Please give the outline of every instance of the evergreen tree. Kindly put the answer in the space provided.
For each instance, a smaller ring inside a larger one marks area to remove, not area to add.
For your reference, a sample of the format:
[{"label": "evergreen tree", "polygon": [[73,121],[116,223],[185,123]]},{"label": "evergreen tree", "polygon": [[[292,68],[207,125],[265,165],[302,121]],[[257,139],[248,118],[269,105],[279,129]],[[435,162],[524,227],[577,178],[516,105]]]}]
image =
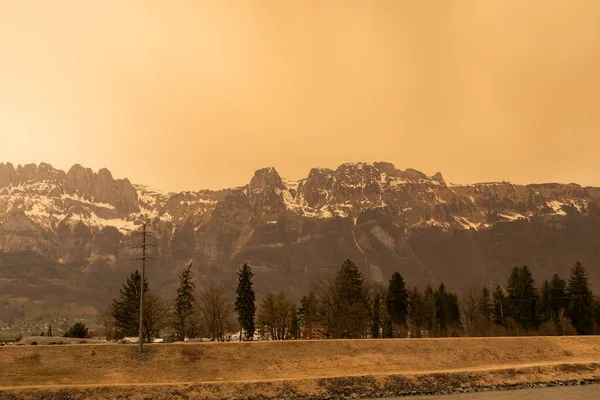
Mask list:
[{"label": "evergreen tree", "polygon": [[499,284],[497,286],[493,294],[493,321],[498,325],[504,325],[505,321],[505,315],[506,301],[504,293]]},{"label": "evergreen tree", "polygon": [[194,317],[194,294],[195,284],[192,280],[192,271],[193,265],[191,264],[180,274],[179,278],[180,284],[177,290],[177,295],[174,309],[175,329],[177,332],[179,340],[183,341],[190,333],[190,325],[193,325],[192,320]]},{"label": "evergreen tree", "polygon": [[387,317],[386,312],[386,303],[387,291],[380,283],[369,283],[364,285],[365,296],[369,318],[370,333],[372,338],[381,338],[381,329]]},{"label": "evergreen tree", "polygon": [[314,292],[310,291],[309,293],[301,298],[300,307],[298,310],[298,321],[301,328],[301,336],[308,339],[313,339],[315,335],[315,329],[317,329],[319,308],[318,300]]},{"label": "evergreen tree", "polygon": [[494,305],[491,296],[490,292],[487,287],[484,286],[479,297],[477,301],[477,313],[487,320],[492,320],[494,312]]},{"label": "evergreen tree", "polygon": [[425,319],[426,315],[425,310],[425,305],[423,297],[416,286],[409,294],[408,321],[409,325],[410,323],[411,337],[417,338],[421,337],[421,331],[425,325]]},{"label": "evergreen tree", "polygon": [[77,338],[86,338],[88,335],[88,330],[87,326],[80,322],[78,322],[72,326],[69,330],[69,331],[64,334],[64,337]]},{"label": "evergreen tree", "polygon": [[539,298],[540,298],[539,307],[539,312],[540,322],[545,322],[551,320],[551,311],[550,307],[551,297],[551,286],[549,282],[545,280],[542,285],[540,289],[540,293]]},{"label": "evergreen tree", "polygon": [[538,298],[535,286],[535,282],[527,265],[520,267],[515,267],[512,272],[507,285],[507,301],[508,315],[521,327],[525,329],[537,328],[538,324],[537,311]]},{"label": "evergreen tree", "polygon": [[389,316],[389,315],[386,310],[383,315],[382,328],[382,337],[385,338],[393,338],[394,334],[393,333],[393,325]]},{"label": "evergreen tree", "polygon": [[423,325],[427,330],[428,336],[434,336],[436,333],[436,309],[437,311],[435,293],[432,287],[428,284],[425,288],[422,300],[422,305],[421,309]]},{"label": "evergreen tree", "polygon": [[333,332],[336,337],[343,338],[359,338],[363,336],[367,314],[367,310],[363,285],[364,279],[362,273],[359,272],[357,266],[350,260],[346,260],[342,265],[334,279],[335,291]]},{"label": "evergreen tree", "polygon": [[593,311],[595,326],[595,334],[597,334],[599,330],[600,326],[600,297],[596,296],[594,297],[593,306]]},{"label": "evergreen tree", "polygon": [[449,292],[446,298],[447,322],[447,334],[453,336],[457,334],[457,330],[461,328],[461,318],[459,301],[457,293]]},{"label": "evergreen tree", "polygon": [[591,334],[593,326],[593,296],[588,283],[588,275],[585,269],[579,261],[572,268],[570,277],[567,288],[567,292],[568,304],[567,311],[572,323],[578,334]]},{"label": "evergreen tree", "polygon": [[550,295],[549,306],[551,317],[556,324],[560,324],[560,319],[567,305],[566,292],[566,282],[557,275],[559,274],[554,274],[550,283]]},{"label": "evergreen tree", "polygon": [[408,299],[409,295],[403,276],[398,272],[394,272],[389,282],[386,301],[386,309],[392,324],[401,325],[405,325],[408,312]]},{"label": "evergreen tree", "polygon": [[383,297],[379,296],[375,296],[372,304],[371,313],[370,325],[371,337],[375,339],[380,337],[380,331],[382,324],[383,301]]},{"label": "evergreen tree", "polygon": [[441,283],[434,295],[435,301],[435,310],[437,329],[440,336],[448,336],[450,330],[460,325],[460,313],[458,299],[457,295],[446,290],[445,285]]},{"label": "evergreen tree", "polygon": [[[255,314],[256,310],[255,299],[255,293],[252,287],[252,278],[254,274],[251,269],[247,264],[244,264],[238,272],[238,286],[236,290],[235,309],[238,314],[238,319],[241,329],[244,333],[247,340],[252,340],[255,332]],[[240,334],[240,341],[242,339]]]},{"label": "evergreen tree", "polygon": [[[138,333],[139,325],[139,316],[141,276],[138,270],[135,270],[127,279],[120,291],[120,300],[114,299],[111,308],[111,314],[115,320],[115,324],[121,336],[134,336]],[[144,282],[144,293],[148,293],[148,283],[146,279]]]},{"label": "evergreen tree", "polygon": [[440,336],[446,336],[448,320],[448,311],[446,302],[448,294],[447,293],[444,284],[441,282],[435,294],[436,320],[437,333],[438,332]]}]

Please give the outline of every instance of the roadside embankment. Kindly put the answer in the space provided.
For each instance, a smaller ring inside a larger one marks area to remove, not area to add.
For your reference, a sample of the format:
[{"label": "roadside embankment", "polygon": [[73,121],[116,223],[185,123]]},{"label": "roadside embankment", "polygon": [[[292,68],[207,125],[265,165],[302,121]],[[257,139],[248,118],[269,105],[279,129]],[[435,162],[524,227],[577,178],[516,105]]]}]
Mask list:
[{"label": "roadside embankment", "polygon": [[53,399],[136,398],[176,399],[291,398],[289,399],[372,397],[479,390],[485,388],[497,389],[552,384],[600,381],[600,337],[530,337],[526,338],[487,338],[307,341],[241,343],[164,344],[147,346],[147,352],[140,356],[136,354],[136,345],[109,345],[24,346],[0,348],[0,398],[21,399]]}]

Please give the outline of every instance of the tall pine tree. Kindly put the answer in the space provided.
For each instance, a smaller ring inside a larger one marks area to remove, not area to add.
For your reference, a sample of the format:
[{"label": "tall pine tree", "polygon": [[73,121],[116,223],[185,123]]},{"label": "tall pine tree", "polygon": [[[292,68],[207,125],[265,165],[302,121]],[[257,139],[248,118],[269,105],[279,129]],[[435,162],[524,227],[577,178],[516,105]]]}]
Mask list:
[{"label": "tall pine tree", "polygon": [[431,285],[429,283],[424,290],[422,301],[422,309],[421,309],[423,325],[426,328],[428,336],[434,336],[436,333],[436,302],[435,293]]},{"label": "tall pine tree", "polygon": [[318,300],[314,292],[310,290],[309,294],[302,297],[300,303],[300,307],[298,310],[298,320],[301,330],[301,337],[308,339],[313,339],[315,336],[315,330],[317,326],[319,315],[319,307]]},{"label": "tall pine tree", "polygon": [[498,284],[493,294],[493,320],[495,324],[500,325],[505,325],[505,315],[506,301],[505,297],[504,292]]},{"label": "tall pine tree", "polygon": [[477,310],[478,314],[488,321],[493,319],[494,310],[494,306],[489,289],[485,285],[481,291],[479,298],[477,300]]},{"label": "tall pine tree", "polygon": [[385,317],[386,312],[385,308],[387,291],[380,283],[369,282],[364,285],[364,290],[363,290],[366,303],[369,320],[370,332],[372,338],[380,338],[383,324],[386,322]]},{"label": "tall pine tree", "polygon": [[551,317],[556,324],[559,324],[560,320],[565,309],[567,305],[566,290],[567,285],[565,281],[558,276],[558,274],[554,274],[551,280],[550,285],[550,295],[549,306]]},{"label": "tall pine tree", "polygon": [[422,336],[421,332],[423,328],[426,324],[425,302],[423,297],[416,286],[409,294],[408,322],[410,330],[411,337],[418,338]]},{"label": "tall pine tree", "polygon": [[579,261],[572,268],[567,290],[568,305],[567,309],[568,315],[574,328],[576,329],[578,334],[591,334],[593,327],[593,296],[588,283],[588,275],[585,269]]},{"label": "tall pine tree", "polygon": [[438,335],[443,336],[447,336],[448,314],[448,310],[447,306],[446,301],[448,294],[443,283],[442,282],[435,293],[436,325]]},{"label": "tall pine tree", "polygon": [[458,296],[451,292],[447,291],[444,284],[440,283],[438,290],[434,293],[436,315],[437,331],[440,336],[449,336],[460,324],[460,313],[458,300]]},{"label": "tall pine tree", "polygon": [[335,337],[344,338],[357,338],[362,337],[367,319],[367,310],[363,285],[364,279],[362,273],[359,272],[357,266],[350,260],[346,260],[342,265],[334,278],[335,286],[335,298],[334,307],[335,313],[333,330]]},{"label": "tall pine tree", "polygon": [[190,327],[192,324],[192,320],[194,317],[194,294],[195,284],[192,280],[192,271],[193,265],[191,264],[179,275],[180,284],[177,290],[177,296],[175,301],[174,316],[175,328],[178,334],[179,340],[183,341],[190,333]]},{"label": "tall pine tree", "polygon": [[[138,333],[139,325],[140,288],[141,286],[141,274],[136,269],[127,279],[120,291],[120,300],[114,299],[111,308],[111,313],[115,320],[115,324],[120,336],[134,336]],[[147,279],[144,282],[144,295],[149,291]]]},{"label": "tall pine tree", "polygon": [[535,286],[535,282],[527,265],[520,267],[515,267],[512,272],[507,285],[507,302],[508,314],[521,328],[528,329],[532,329],[537,328],[538,324],[537,312],[538,296]]},{"label": "tall pine tree", "polygon": [[545,322],[551,320],[550,298],[551,300],[551,288],[550,284],[547,280],[543,282],[541,287],[539,296],[540,300],[539,305],[539,314],[540,322]]},{"label": "tall pine tree", "polygon": [[[238,314],[238,319],[241,329],[245,336],[246,340],[252,340],[255,332],[255,315],[256,311],[255,298],[255,293],[252,287],[252,278],[254,274],[251,269],[247,264],[244,264],[238,272],[238,286],[236,290],[235,309]],[[240,342],[242,339],[242,335],[240,335]]]},{"label": "tall pine tree", "polygon": [[405,325],[408,312],[408,301],[409,295],[403,276],[398,272],[394,272],[389,282],[386,301],[386,307],[391,323],[395,325]]}]

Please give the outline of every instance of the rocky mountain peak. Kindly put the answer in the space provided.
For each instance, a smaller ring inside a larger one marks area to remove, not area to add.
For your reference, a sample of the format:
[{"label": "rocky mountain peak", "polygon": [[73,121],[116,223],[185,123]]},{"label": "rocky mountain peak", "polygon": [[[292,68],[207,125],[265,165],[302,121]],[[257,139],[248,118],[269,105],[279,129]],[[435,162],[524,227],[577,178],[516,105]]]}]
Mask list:
[{"label": "rocky mountain peak", "polygon": [[70,193],[79,193],[82,195],[90,195],[94,197],[92,188],[94,180],[94,172],[89,168],[85,168],[78,164],[74,164],[69,170],[66,175],[65,185],[65,189]]},{"label": "rocky mountain peak", "polygon": [[380,175],[380,174],[373,164],[367,163],[346,163],[339,166],[336,170],[337,179],[338,181],[350,184],[357,184],[359,181],[364,183],[365,181],[378,180]]},{"label": "rocky mountain peak", "polygon": [[392,163],[386,162],[377,162],[373,164],[376,169],[381,173],[385,173],[387,176],[394,177],[399,177],[401,176],[403,171],[396,169],[396,168]]},{"label": "rocky mountain peak", "polygon": [[19,184],[31,181],[46,181],[59,182],[63,180],[65,175],[64,171],[59,170],[47,163],[33,164],[19,165],[15,168],[12,163],[2,163],[0,166],[0,187],[4,187],[12,185],[19,185]]},{"label": "rocky mountain peak", "polygon": [[407,168],[402,174],[404,178],[410,180],[414,181],[425,180],[431,180],[428,176],[421,172],[411,168]]},{"label": "rocky mountain peak", "polygon": [[322,206],[327,202],[328,194],[333,188],[336,180],[334,176],[334,171],[329,169],[321,168],[312,168],[306,180],[299,189],[300,196],[310,208],[318,208]]},{"label": "rocky mountain peak", "polygon": [[27,181],[32,180],[37,178],[37,166],[38,165],[30,163],[32,164],[27,164],[23,166],[19,165],[18,165],[17,169],[17,173],[20,177],[22,182],[23,181]]},{"label": "rocky mountain peak", "polygon": [[437,172],[433,177],[434,180],[439,182],[442,183],[444,182],[444,180],[441,172]]},{"label": "rocky mountain peak", "polygon": [[16,183],[17,179],[16,172],[14,166],[10,163],[0,163],[0,187],[4,187]]},{"label": "rocky mountain peak", "polygon": [[122,212],[139,212],[138,197],[136,190],[128,179],[114,179],[108,169],[104,168],[95,173],[89,168],[85,168],[77,164],[70,169],[66,175],[65,184],[65,190],[69,193],[77,193],[85,198],[90,197],[99,202],[107,203],[112,205]]},{"label": "rocky mountain peak", "polygon": [[257,170],[254,175],[249,184],[249,188],[251,191],[257,189],[273,188],[284,189],[285,187],[282,180],[280,176],[274,168],[270,167]]}]

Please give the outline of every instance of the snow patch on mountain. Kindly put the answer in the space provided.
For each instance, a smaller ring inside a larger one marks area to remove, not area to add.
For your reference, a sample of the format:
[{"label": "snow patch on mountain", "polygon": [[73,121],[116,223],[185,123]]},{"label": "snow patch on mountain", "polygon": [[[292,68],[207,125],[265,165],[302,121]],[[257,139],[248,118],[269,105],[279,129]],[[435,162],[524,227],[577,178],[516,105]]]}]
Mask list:
[{"label": "snow patch on mountain", "polygon": [[[585,216],[593,199],[578,185],[539,185],[521,186],[503,182],[480,183],[471,185],[446,184],[439,172],[431,177],[413,169],[399,170],[389,163],[345,163],[335,169],[313,168],[307,178],[293,181],[281,178],[273,168],[266,168],[257,172],[249,185],[237,189],[191,191],[168,193],[143,185],[133,185],[136,204],[121,204],[118,191],[107,197],[102,191],[87,184],[85,179],[96,179],[96,185],[104,185],[114,191],[118,185],[129,185],[127,180],[117,180],[112,187],[110,171],[101,171],[98,175],[79,166],[70,175],[47,166],[37,169],[40,179],[22,169],[22,178],[15,178],[0,189],[0,223],[13,213],[21,213],[47,230],[53,230],[61,224],[73,225],[82,222],[94,232],[110,225],[126,235],[135,230],[145,221],[161,223],[171,232],[189,222],[194,232],[210,221],[214,210],[232,193],[245,193],[250,210],[256,214],[243,217],[264,223],[277,223],[277,215],[282,209],[298,217],[320,220],[333,219],[355,219],[366,212],[384,213],[394,220],[393,224],[404,229],[439,228],[445,231],[486,229],[500,222],[511,222],[538,216],[566,217],[574,212]],[[107,200],[99,201],[92,193]],[[494,219],[487,219],[493,209]],[[372,232],[375,237],[381,234]]]},{"label": "snow patch on mountain", "polygon": [[395,246],[395,242],[392,236],[387,232],[380,227],[381,226],[375,225],[370,231],[381,243],[389,249],[393,251]]},{"label": "snow patch on mountain", "polygon": [[71,194],[67,194],[63,193],[60,198],[64,200],[72,200],[81,203],[91,205],[97,207],[106,208],[110,210],[115,210],[114,206],[110,204],[96,201],[92,198],[90,200],[86,199],[81,196]]},{"label": "snow patch on mountain", "polygon": [[565,211],[561,208],[566,204],[561,202],[554,200],[546,203],[554,212],[553,216],[554,215],[558,215],[563,216],[567,215]]},{"label": "snow patch on mountain", "polygon": [[513,221],[521,219],[526,219],[526,217],[520,214],[516,213],[504,214],[500,213],[499,216],[508,220]]},{"label": "snow patch on mountain", "polygon": [[462,227],[462,228],[466,230],[473,229],[477,231],[481,225],[481,223],[474,223],[464,217],[455,217],[455,219]]}]

